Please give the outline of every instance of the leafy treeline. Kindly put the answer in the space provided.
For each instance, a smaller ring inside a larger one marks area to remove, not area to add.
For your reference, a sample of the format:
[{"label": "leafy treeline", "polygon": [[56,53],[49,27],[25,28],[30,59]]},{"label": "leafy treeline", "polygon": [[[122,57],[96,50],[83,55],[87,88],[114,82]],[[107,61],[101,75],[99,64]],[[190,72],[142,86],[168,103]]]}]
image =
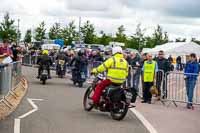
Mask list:
[{"label": "leafy treeline", "polygon": [[[132,34],[132,36],[128,36],[125,34],[126,28],[122,25],[118,27],[115,34],[106,34],[103,30],[98,33],[96,32],[94,24],[93,24],[89,21],[86,22],[79,28],[76,26],[74,21],[69,22],[67,25],[63,26],[62,27],[60,23],[54,23],[48,32],[45,26],[45,22],[43,20],[32,32],[30,28],[26,31],[25,36],[23,40],[26,43],[30,43],[34,40],[39,41],[46,39],[54,40],[55,39],[62,39],[65,41],[65,45],[69,45],[74,41],[83,41],[84,43],[91,44],[100,44],[107,45],[112,41],[120,42],[125,43],[126,48],[127,47],[141,50],[143,48],[152,48],[156,46],[170,41],[168,37],[168,33],[164,31],[162,27],[158,24],[154,29],[154,31],[152,35],[146,36],[144,32],[148,29],[142,29],[140,24],[137,25],[135,33]],[[0,24],[0,39],[7,39],[11,41],[17,41],[18,36],[16,35],[21,35],[14,24],[15,20],[11,19],[9,15],[9,13],[6,13],[3,20]],[[187,40],[184,38],[178,38],[177,37],[176,42],[184,42]],[[200,44],[200,41],[193,38],[192,41],[196,42],[196,43]]]}]

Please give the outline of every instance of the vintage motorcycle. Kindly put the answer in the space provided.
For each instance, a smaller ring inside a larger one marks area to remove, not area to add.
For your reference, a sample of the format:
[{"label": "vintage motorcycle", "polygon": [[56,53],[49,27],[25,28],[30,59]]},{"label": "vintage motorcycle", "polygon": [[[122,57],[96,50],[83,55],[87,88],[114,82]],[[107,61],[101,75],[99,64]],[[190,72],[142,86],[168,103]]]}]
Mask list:
[{"label": "vintage motorcycle", "polygon": [[91,98],[95,90],[96,85],[100,82],[105,79],[105,76],[102,74],[97,74],[92,82],[90,82],[91,84],[86,91],[84,96],[83,103],[84,108],[86,111],[90,111],[94,108],[103,112],[110,112],[111,116],[114,120],[121,120],[125,117],[127,113],[129,108],[131,108],[130,105],[132,97],[132,94],[129,89],[126,88],[125,85],[118,85],[114,84],[110,85],[103,90],[101,98],[99,103],[98,106],[96,105],[91,104]]},{"label": "vintage motorcycle", "polygon": [[59,78],[63,78],[65,74],[65,60],[58,60],[57,69],[57,74]]}]

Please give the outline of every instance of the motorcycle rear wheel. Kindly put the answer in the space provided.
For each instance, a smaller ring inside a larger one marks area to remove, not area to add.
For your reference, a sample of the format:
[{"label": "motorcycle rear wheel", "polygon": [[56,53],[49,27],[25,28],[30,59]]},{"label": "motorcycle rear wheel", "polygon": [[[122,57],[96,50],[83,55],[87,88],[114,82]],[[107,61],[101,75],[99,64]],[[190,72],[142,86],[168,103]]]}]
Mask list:
[{"label": "motorcycle rear wheel", "polygon": [[46,80],[42,80],[42,84],[45,85],[46,84]]},{"label": "motorcycle rear wheel", "polygon": [[117,111],[113,109],[113,111],[112,109],[110,113],[112,118],[112,119],[120,121],[121,120],[125,118],[123,117],[125,117],[127,113],[129,108],[128,109],[128,105],[125,105],[123,109],[120,109]]}]

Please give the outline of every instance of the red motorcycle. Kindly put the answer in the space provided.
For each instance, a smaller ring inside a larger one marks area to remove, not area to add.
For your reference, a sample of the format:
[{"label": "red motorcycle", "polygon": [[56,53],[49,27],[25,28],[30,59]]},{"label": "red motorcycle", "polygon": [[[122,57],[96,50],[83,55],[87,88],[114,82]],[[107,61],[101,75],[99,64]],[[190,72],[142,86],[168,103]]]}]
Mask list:
[{"label": "red motorcycle", "polygon": [[106,78],[101,74],[97,74],[94,79],[91,83],[91,84],[87,89],[84,96],[83,104],[85,111],[90,111],[94,108],[103,112],[110,112],[111,116],[114,120],[122,120],[126,115],[130,106],[131,101],[132,97],[132,93],[122,85],[118,85],[114,84],[110,85],[103,90],[99,105],[98,103],[98,106],[94,106],[91,102],[92,99],[91,98],[95,90],[97,84]]}]

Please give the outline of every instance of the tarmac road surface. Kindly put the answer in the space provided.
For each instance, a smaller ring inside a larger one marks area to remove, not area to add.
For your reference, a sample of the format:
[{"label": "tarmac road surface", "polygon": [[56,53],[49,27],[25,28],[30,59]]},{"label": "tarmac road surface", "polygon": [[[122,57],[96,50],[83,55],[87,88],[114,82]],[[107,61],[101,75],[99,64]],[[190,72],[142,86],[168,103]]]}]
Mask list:
[{"label": "tarmac road surface", "polygon": [[116,121],[111,119],[109,113],[103,113],[98,111],[86,112],[83,110],[82,101],[84,93],[86,86],[83,88],[74,87],[72,83],[69,79],[59,79],[52,73],[53,79],[47,81],[47,85],[42,85],[39,80],[35,78],[37,73],[37,69],[28,67],[23,67],[23,73],[27,78],[29,82],[29,88],[28,92],[26,96],[23,100],[18,109],[14,113],[4,120],[0,122],[0,133],[14,133],[14,119],[22,115],[31,110],[31,107],[26,98],[34,98],[43,99],[43,101],[34,101],[37,106],[38,106],[39,110],[21,120],[20,133],[148,133],[148,131],[145,127],[135,115],[130,111],[123,121]]}]

